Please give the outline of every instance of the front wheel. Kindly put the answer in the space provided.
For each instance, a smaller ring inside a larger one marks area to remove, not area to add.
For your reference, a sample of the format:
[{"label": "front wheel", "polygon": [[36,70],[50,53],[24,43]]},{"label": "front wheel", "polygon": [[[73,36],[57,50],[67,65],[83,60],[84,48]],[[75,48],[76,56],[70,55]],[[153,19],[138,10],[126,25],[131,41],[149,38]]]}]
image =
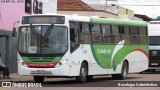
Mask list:
[{"label": "front wheel", "polygon": [[88,73],[87,65],[84,63],[83,62],[80,69],[80,73],[78,77],[76,77],[76,80],[80,82],[86,82]]},{"label": "front wheel", "polygon": [[44,77],[42,76],[33,76],[35,82],[38,83],[43,83],[44,79]]}]

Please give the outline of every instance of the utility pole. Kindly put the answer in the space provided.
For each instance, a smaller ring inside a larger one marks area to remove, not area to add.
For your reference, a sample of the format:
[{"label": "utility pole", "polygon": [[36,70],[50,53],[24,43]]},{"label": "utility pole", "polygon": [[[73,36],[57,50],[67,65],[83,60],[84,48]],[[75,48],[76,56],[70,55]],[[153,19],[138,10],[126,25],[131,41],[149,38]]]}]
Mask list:
[{"label": "utility pole", "polygon": [[107,0],[106,1],[106,8],[107,6]]},{"label": "utility pole", "polygon": [[107,6],[107,0],[106,1],[105,12],[107,9],[108,4]]}]

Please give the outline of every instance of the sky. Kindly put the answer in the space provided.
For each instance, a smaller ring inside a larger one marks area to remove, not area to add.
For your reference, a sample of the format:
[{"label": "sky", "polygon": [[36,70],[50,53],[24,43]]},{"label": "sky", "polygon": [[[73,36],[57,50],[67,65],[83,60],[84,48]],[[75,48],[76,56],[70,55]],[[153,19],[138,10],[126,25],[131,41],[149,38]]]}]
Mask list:
[{"label": "sky", "polygon": [[[107,4],[110,4],[115,3],[115,4],[123,7],[128,8],[134,11],[136,15],[137,14],[141,14],[146,15],[153,18],[157,18],[157,16],[160,16],[160,0],[118,0],[118,2],[109,2],[109,0],[107,2]],[[106,4],[106,0],[82,0],[85,1],[88,3],[95,4],[103,5]]]},{"label": "sky", "polygon": [[136,15],[137,14],[143,14],[153,18],[157,18],[157,16],[160,16],[160,0],[119,0],[118,4],[123,6],[124,7],[128,8],[134,11]]}]

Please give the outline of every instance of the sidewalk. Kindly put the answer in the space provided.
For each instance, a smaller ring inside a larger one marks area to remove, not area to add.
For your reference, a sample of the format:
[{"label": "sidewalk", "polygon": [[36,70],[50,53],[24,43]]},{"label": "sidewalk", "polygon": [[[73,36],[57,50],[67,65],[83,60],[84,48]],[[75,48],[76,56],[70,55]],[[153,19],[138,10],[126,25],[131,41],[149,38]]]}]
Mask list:
[{"label": "sidewalk", "polygon": [[18,73],[11,73],[9,77],[11,78],[7,79],[9,78],[3,78],[1,74],[0,77],[1,75],[0,81],[33,81],[33,77],[31,76],[21,76],[16,74]]}]

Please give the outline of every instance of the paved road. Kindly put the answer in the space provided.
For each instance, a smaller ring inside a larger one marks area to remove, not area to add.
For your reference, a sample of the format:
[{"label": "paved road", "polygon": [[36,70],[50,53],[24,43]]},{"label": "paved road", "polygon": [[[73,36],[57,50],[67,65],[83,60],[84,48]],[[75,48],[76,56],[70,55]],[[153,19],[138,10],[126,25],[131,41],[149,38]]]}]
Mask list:
[{"label": "paved road", "polygon": [[118,84],[121,83],[125,83],[123,84],[127,83],[130,84],[134,83],[132,84],[137,83],[144,83],[155,84],[159,85],[160,88],[160,72],[146,72],[142,74],[129,74],[127,79],[125,80],[113,80],[110,75],[108,76],[99,76],[94,77],[94,79],[85,83],[80,83],[76,82],[74,78],[72,79],[66,79],[54,78],[56,79],[49,78],[45,79],[45,83],[41,85],[43,85],[45,87],[119,87]]},{"label": "paved road", "polygon": [[[160,84],[160,80],[159,75],[160,77],[160,71],[156,72],[146,72],[142,74],[129,74],[127,79],[125,80],[112,80],[111,76],[104,76],[94,77],[94,79],[88,82],[84,83],[78,83],[74,80],[76,79],[69,79],[53,78],[49,78],[45,79],[45,83],[41,85],[44,87],[48,87],[44,90],[107,90],[105,89],[112,90],[130,90],[160,90],[160,87],[141,87],[142,86],[134,88],[128,87],[120,87],[119,88],[118,83],[127,85],[132,84],[136,84],[136,83],[140,84],[142,83],[147,85],[147,83],[151,85],[152,83],[153,85],[153,86],[157,84],[159,86]],[[12,88],[12,90],[28,90],[25,88]],[[45,89],[43,88],[30,88],[30,90],[43,90]],[[11,90],[9,89],[1,88],[0,90]],[[126,84],[127,83],[129,84]]]}]

